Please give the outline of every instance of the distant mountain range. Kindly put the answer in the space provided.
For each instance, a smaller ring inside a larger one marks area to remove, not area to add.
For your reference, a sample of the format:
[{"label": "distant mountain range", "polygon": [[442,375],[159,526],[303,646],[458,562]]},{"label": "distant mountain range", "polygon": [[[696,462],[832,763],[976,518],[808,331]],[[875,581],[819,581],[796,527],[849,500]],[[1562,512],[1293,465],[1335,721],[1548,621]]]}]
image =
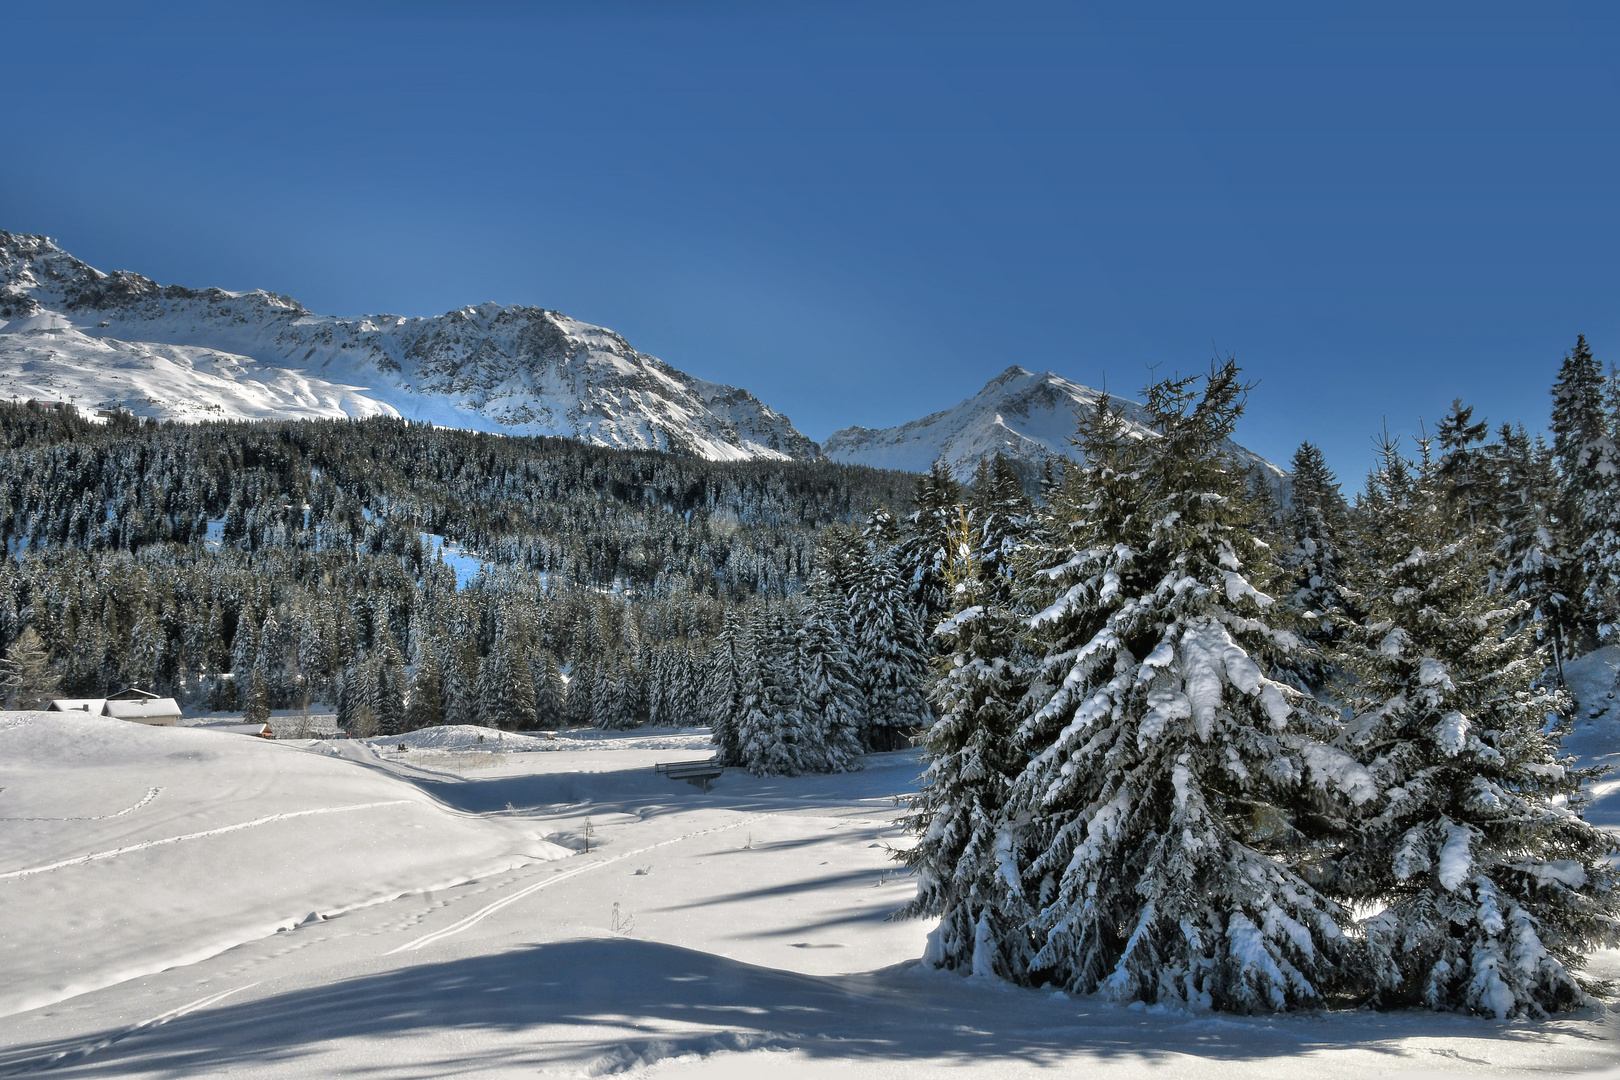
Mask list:
[{"label": "distant mountain range", "polygon": [[[960,480],[970,477],[980,459],[1000,451],[1033,474],[1048,457],[1072,457],[1075,451],[1069,440],[1076,434],[1077,416],[1090,414],[1102,393],[1049,372],[1035,373],[1014,365],[990,381],[979,393],[951,408],[899,426],[882,429],[851,427],[836,432],[820,445],[823,454],[835,461],[911,471],[925,471],[942,457]],[[1285,480],[1285,471],[1233,442],[1230,451],[1252,469],[1262,471],[1275,485]],[[1145,410],[1137,403],[1115,397],[1114,404],[1123,409],[1129,430],[1144,437],[1152,433]]]},{"label": "distant mountain range", "polygon": [[[315,314],[290,297],[261,290],[246,292],[164,286],[129,270],[106,274],[75,258],[47,237],[0,232],[0,397],[71,401],[84,410],[123,408],[140,415],[179,420],[400,416],[447,426],[520,435],[561,435],[616,448],[662,450],[715,460],[831,458],[835,461],[921,471],[942,455],[964,479],[982,455],[1002,450],[1032,474],[1049,455],[1069,455],[1076,410],[1089,410],[1098,392],[1052,374],[1011,367],[959,406],[892,429],[845,428],[819,446],[745,389],[699,380],[631,347],[616,333],[543,308],[481,304],[430,318],[380,315],[347,318]],[[1283,471],[1236,446],[1241,457],[1280,479]],[[1140,409],[1127,401],[1128,417],[1140,425]]]},{"label": "distant mountain range", "polygon": [[0,393],[101,407],[119,405],[143,415],[184,420],[396,415],[447,426],[516,434],[562,435],[613,447],[689,453],[713,460],[816,457],[817,445],[745,390],[696,379],[632,348],[620,335],[541,308],[485,304],[426,319],[387,315],[343,318],[314,314],[289,297],[260,290],[245,292],[165,286],[131,272],[103,273],[63,251],[47,237],[0,235]]}]

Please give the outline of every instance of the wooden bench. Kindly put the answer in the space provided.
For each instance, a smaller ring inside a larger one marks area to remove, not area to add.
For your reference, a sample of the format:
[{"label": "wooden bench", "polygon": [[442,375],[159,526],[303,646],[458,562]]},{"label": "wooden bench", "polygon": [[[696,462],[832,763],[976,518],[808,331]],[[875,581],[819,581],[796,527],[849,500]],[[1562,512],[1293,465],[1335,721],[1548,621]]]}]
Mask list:
[{"label": "wooden bench", "polygon": [[723,775],[724,767],[713,758],[695,761],[656,763],[654,770],[673,779],[686,781],[702,788],[704,792],[708,791],[710,781]]}]

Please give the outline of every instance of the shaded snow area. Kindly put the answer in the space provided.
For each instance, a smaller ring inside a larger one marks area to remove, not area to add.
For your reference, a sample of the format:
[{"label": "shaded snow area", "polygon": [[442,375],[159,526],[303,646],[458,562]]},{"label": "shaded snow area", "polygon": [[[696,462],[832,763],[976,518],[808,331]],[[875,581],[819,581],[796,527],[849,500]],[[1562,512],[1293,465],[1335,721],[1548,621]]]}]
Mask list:
[{"label": "shaded snow area", "polygon": [[1565,749],[1579,759],[1580,764],[1607,766],[1612,772],[1592,786],[1591,799],[1584,813],[1587,820],[1620,834],[1620,685],[1620,646],[1606,646],[1567,664],[1565,668],[1566,682],[1579,707],[1573,731],[1565,740]]},{"label": "shaded snow area", "polygon": [[890,859],[896,796],[911,790],[921,766],[915,750],[871,756],[859,774],[765,780],[730,770],[707,791],[657,774],[654,764],[709,755],[703,731],[563,732],[550,739],[458,726],[375,740],[272,742],[204,729],[162,729],[62,714],[0,713],[0,1074],[98,1077],[543,1076],[1029,1077],[1058,1075],[1271,1077],[1599,1071],[1620,1059],[1616,1020],[1600,1009],[1541,1023],[1501,1023],[1451,1015],[1363,1013],[1250,1018],[1126,1008],[920,968],[928,922],[886,921],[914,890]]}]

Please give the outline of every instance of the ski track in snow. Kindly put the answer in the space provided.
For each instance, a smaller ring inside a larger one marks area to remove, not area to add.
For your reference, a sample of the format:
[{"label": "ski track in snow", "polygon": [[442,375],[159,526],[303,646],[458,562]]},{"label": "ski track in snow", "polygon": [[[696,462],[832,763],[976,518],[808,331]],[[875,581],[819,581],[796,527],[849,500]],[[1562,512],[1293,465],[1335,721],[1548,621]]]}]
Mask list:
[{"label": "ski track in snow", "polygon": [[389,951],[386,955],[417,950],[465,931],[495,912],[547,887],[569,879],[651,851],[699,837],[726,831],[763,820],[773,815],[758,814],[735,822],[685,834],[589,864],[545,879],[493,902],[450,926]]},{"label": "ski track in snow", "polygon": [[140,809],[157,797],[162,791],[162,787],[151,787],[144,797],[129,807],[111,814],[88,816],[54,817],[0,817],[0,821],[20,821],[33,822],[56,821],[94,821],[109,820],[125,816]]},{"label": "ski track in snow", "polygon": [[393,805],[407,804],[412,800],[389,800],[385,801],[295,811],[269,815],[249,821],[198,832],[143,842],[105,851],[78,856],[45,865],[0,873],[0,881],[30,876],[72,866],[86,864],[156,847],[235,832],[271,823],[305,817],[361,810]]},{"label": "ski track in snow", "polygon": [[130,1026],[110,1036],[103,1037],[61,1050],[43,1058],[24,1059],[0,1066],[0,1077],[26,1075],[63,1065],[73,1058],[86,1058],[144,1030],[156,1027],[201,1009],[207,1008],[258,985],[254,982],[209,995],[165,1012],[155,1017]]}]

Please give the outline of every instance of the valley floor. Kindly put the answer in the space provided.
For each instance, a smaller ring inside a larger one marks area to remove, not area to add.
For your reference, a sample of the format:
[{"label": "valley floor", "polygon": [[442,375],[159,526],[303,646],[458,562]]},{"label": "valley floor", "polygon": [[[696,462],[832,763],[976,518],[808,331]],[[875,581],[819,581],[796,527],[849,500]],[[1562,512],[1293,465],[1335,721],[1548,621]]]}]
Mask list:
[{"label": "valley floor", "polygon": [[[730,770],[707,792],[656,774],[654,763],[707,756],[703,732],[566,733],[546,740],[457,727],[368,742],[271,742],[201,729],[161,729],[64,714],[0,713],[0,1075],[422,1078],[643,1073],[653,1076],[1017,1077],[1066,1068],[1113,1076],[1341,1077],[1379,1074],[1595,1072],[1620,1066],[1620,1016],[1601,1007],[1546,1022],[1502,1023],[1451,1015],[1350,1013],[1255,1019],[1126,1008],[924,970],[916,964],[929,924],[886,921],[914,888],[889,858],[896,796],[912,789],[920,766],[915,751],[872,756],[865,771],[845,776],[763,780]],[[1603,953],[1594,969],[1620,978],[1620,953]]]}]

